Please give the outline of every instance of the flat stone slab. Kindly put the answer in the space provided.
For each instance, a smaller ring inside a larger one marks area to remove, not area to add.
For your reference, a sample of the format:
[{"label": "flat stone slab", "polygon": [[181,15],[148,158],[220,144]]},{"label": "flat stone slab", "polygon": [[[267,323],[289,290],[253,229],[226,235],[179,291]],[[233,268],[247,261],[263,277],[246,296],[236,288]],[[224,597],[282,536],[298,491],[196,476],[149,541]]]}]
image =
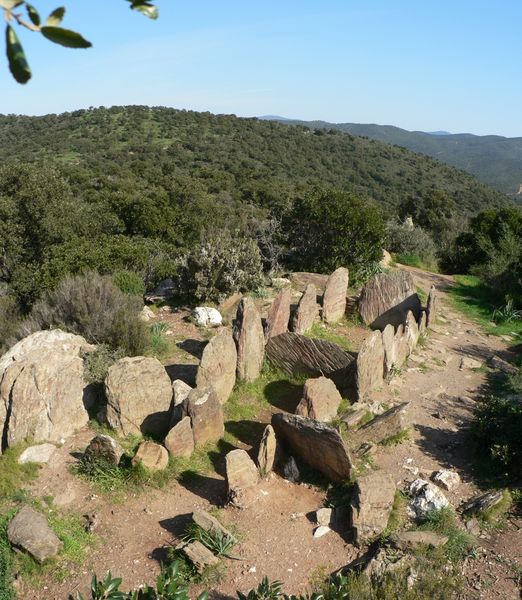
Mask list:
[{"label": "flat stone slab", "polygon": [[7,531],[8,539],[12,545],[25,551],[32,555],[37,562],[42,563],[58,554],[63,544],[49,526],[47,519],[43,514],[28,506],[24,506],[15,516],[9,524]]},{"label": "flat stone slab", "polygon": [[23,451],[18,460],[19,465],[32,462],[35,463],[44,464],[48,462],[56,450],[56,445],[46,443],[28,447]]},{"label": "flat stone slab", "polygon": [[378,416],[358,429],[355,436],[356,442],[373,442],[378,443],[401,432],[411,426],[410,407],[410,403],[406,402],[392,408]]},{"label": "flat stone slab", "polygon": [[205,546],[199,541],[196,540],[191,542],[182,544],[176,547],[176,549],[181,551],[185,556],[193,565],[198,572],[202,573],[207,567],[216,565],[219,563],[219,559]]},{"label": "flat stone slab", "polygon": [[360,543],[383,532],[387,525],[393,505],[396,486],[391,475],[377,471],[357,479],[354,494],[351,505],[351,525],[354,530],[356,542]]}]

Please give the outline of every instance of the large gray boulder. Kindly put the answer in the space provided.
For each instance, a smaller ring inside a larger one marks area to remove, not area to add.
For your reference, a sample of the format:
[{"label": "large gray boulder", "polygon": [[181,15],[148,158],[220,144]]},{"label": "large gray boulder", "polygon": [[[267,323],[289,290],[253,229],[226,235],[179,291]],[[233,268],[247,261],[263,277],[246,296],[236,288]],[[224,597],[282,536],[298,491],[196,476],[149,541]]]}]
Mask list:
[{"label": "large gray boulder", "polygon": [[380,472],[374,472],[357,479],[351,503],[351,525],[354,531],[356,544],[360,544],[383,532],[387,525],[393,505],[396,486],[391,475]]},{"label": "large gray boulder", "polygon": [[311,466],[321,472],[333,481],[341,481],[350,477],[352,464],[348,449],[337,430],[323,423],[296,415],[279,413],[272,416],[272,425],[278,438],[282,440],[291,448],[292,452],[300,457]]},{"label": "large gray boulder", "polygon": [[308,379],[305,383],[303,393],[303,397],[296,409],[296,414],[323,422],[330,422],[336,417],[342,398],[333,381],[325,377],[318,377],[320,378]]},{"label": "large gray boulder", "polygon": [[259,377],[263,364],[265,348],[265,343],[264,332],[261,317],[256,307],[253,299],[249,297],[243,297],[239,303],[234,324],[234,337],[237,347],[237,377],[240,381],[253,382]]},{"label": "large gray boulder", "polygon": [[217,442],[224,434],[224,422],[223,409],[214,389],[211,386],[204,389],[196,388],[192,390],[183,405],[184,409],[184,413],[190,417],[195,446],[200,446],[210,442]]},{"label": "large gray boulder", "polygon": [[356,366],[356,375],[357,395],[359,399],[365,398],[369,393],[383,385],[385,362],[385,353],[382,339],[382,335],[380,331],[374,331],[363,341],[357,357]]},{"label": "large gray boulder", "polygon": [[59,539],[51,529],[45,516],[31,507],[26,505],[14,517],[9,524],[7,531],[8,538],[11,544],[15,547],[23,550],[31,554],[38,563],[42,563],[58,554],[63,545]]},{"label": "large gray boulder", "polygon": [[288,331],[290,317],[291,295],[291,289],[288,287],[281,290],[277,295],[272,303],[266,320],[265,335],[266,340],[278,336]]},{"label": "large gray boulder", "polygon": [[156,358],[138,356],[130,358],[122,358],[109,368],[105,383],[105,389],[107,400],[107,420],[110,426],[123,436],[146,434],[162,436],[168,431],[171,417],[170,413],[173,393],[170,379],[164,367]]},{"label": "large gray boulder", "polygon": [[5,434],[3,445],[9,446],[28,438],[36,442],[59,442],[87,424],[89,417],[84,405],[84,393],[87,384],[84,380],[84,365],[81,355],[82,351],[93,351],[95,347],[87,343],[84,338],[58,330],[37,332],[15,344],[0,360],[0,428]]},{"label": "large gray boulder", "polygon": [[359,301],[359,312],[364,322],[374,329],[383,330],[388,323],[396,327],[405,322],[407,313],[410,309],[418,321],[420,317],[421,305],[420,300],[416,292],[416,288],[411,274],[404,271],[393,271],[393,272],[375,274],[363,288]]},{"label": "large gray boulder", "polygon": [[299,301],[295,314],[293,315],[291,327],[292,331],[299,334],[305,334],[314,324],[318,314],[317,291],[314,284],[308,284],[302,296]]},{"label": "large gray boulder", "polygon": [[209,386],[213,388],[220,403],[226,402],[230,396],[234,387],[236,379],[237,359],[237,349],[230,329],[222,328],[208,343],[204,348],[196,378],[196,386],[200,388],[205,388]]},{"label": "large gray boulder", "polygon": [[347,268],[340,267],[332,273],[328,279],[323,297],[322,318],[326,323],[334,323],[338,321],[344,316],[347,302],[346,297],[349,280],[349,274]]}]

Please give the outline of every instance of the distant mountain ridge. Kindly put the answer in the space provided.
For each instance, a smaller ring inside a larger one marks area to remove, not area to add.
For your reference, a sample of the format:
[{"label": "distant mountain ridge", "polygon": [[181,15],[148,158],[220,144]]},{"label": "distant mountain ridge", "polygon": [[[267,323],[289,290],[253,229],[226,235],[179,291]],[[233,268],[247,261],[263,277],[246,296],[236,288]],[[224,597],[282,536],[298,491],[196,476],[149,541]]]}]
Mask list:
[{"label": "distant mountain ridge", "polygon": [[415,152],[427,155],[475,175],[478,179],[503,193],[514,197],[522,195],[522,137],[509,138],[495,135],[480,136],[468,133],[453,134],[445,131],[429,132],[409,131],[390,125],[344,123],[331,123],[324,121],[309,121],[266,116],[259,119],[274,120],[289,125],[302,125],[315,129],[336,129],[352,135],[365,137],[390,144],[401,146]]}]

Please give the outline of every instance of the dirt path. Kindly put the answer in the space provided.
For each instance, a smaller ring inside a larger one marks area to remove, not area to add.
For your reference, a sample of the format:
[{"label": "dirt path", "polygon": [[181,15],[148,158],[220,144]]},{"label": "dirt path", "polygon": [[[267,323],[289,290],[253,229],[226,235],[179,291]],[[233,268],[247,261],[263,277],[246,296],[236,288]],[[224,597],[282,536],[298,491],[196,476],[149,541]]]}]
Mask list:
[{"label": "dirt path", "polygon": [[[492,353],[505,356],[506,346],[500,339],[481,334],[477,326],[452,309],[443,291],[451,282],[451,278],[411,269],[420,287],[427,291],[433,282],[441,291],[441,320],[430,334],[424,347],[419,347],[399,374],[374,397],[384,403],[412,401],[415,426],[411,439],[391,448],[378,448],[375,458],[378,467],[393,474],[400,489],[417,474],[429,477],[434,469],[447,468],[458,470],[463,482],[456,492],[447,494],[454,508],[478,491],[473,475],[473,458],[466,440],[475,400],[484,390],[486,372],[460,369],[461,358],[466,355],[485,362]],[[49,574],[42,589],[30,589],[21,583],[20,598],[27,600],[65,600],[71,591],[87,591],[92,571],[102,575],[109,569],[124,579],[123,590],[154,580],[168,548],[175,544],[195,508],[211,509],[220,506],[226,489],[222,475],[199,476],[181,485],[175,481],[163,490],[148,491],[115,504],[107,497],[94,495],[90,487],[67,471],[74,459],[70,453],[84,448],[93,433],[85,430],[66,443],[43,469],[31,492],[38,496],[53,495],[57,504],[66,509],[97,514],[99,541],[83,565],[72,566],[65,582],[59,583]],[[281,580],[287,593],[303,592],[314,576],[325,575],[350,562],[358,555],[358,550],[347,542],[348,537],[333,532],[319,539],[312,538],[314,526],[308,515],[324,504],[324,491],[305,485],[293,485],[273,475],[260,486],[263,492],[258,503],[244,512],[228,507],[219,509],[219,518],[237,531],[244,540],[239,551],[244,561],[229,561],[225,578],[214,586],[214,597],[235,597],[236,590],[248,590],[259,582],[264,575]],[[465,572],[469,582],[466,599],[520,599],[520,593],[514,574],[515,565],[522,567],[522,520],[512,518],[504,531],[479,539],[478,559],[468,561]]]}]

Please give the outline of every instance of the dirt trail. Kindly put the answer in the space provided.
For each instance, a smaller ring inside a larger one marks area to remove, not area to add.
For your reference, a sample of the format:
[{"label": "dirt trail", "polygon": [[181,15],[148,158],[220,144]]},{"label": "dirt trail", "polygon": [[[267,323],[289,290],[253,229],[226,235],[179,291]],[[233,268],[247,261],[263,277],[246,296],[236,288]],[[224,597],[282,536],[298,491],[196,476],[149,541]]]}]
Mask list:
[{"label": "dirt trail", "polygon": [[[506,344],[500,339],[482,334],[476,325],[452,309],[443,290],[451,283],[451,278],[410,269],[420,287],[428,291],[433,282],[440,290],[442,319],[430,334],[424,347],[419,346],[399,375],[375,394],[375,399],[386,402],[412,401],[415,427],[410,439],[392,448],[379,447],[374,460],[380,468],[393,474],[399,488],[415,478],[414,471],[429,477],[433,470],[448,468],[458,470],[463,482],[456,492],[447,494],[454,507],[478,491],[473,475],[473,457],[467,442],[467,433],[476,397],[483,393],[486,377],[485,371],[460,370],[462,356],[469,356],[485,362],[493,353],[506,357]],[[49,575],[44,589],[32,590],[21,584],[20,597],[26,600],[65,600],[71,591],[87,591],[92,571],[103,575],[109,568],[124,579],[123,590],[152,581],[159,571],[159,564],[183,530],[194,508],[208,509],[220,505],[224,497],[225,486],[222,474],[196,477],[182,485],[174,481],[167,489],[146,492],[117,505],[104,497],[95,495],[89,487],[68,472],[68,466],[74,459],[70,452],[83,449],[93,433],[85,430],[67,442],[43,469],[31,492],[38,496],[52,494],[63,508],[97,513],[99,541],[82,566],[72,566],[66,582],[58,583]],[[305,485],[293,485],[273,475],[260,486],[263,491],[260,501],[247,511],[222,507],[218,516],[225,524],[236,527],[245,540],[240,549],[244,561],[229,561],[224,581],[215,586],[214,597],[235,597],[236,590],[248,590],[259,582],[264,575],[281,580],[287,593],[303,592],[314,575],[325,575],[350,562],[358,555],[358,550],[348,543],[348,536],[334,532],[316,540],[312,536],[314,526],[308,515],[322,505],[325,492]],[[466,570],[469,584],[466,599],[520,599],[520,593],[515,575],[515,565],[522,567],[522,520],[512,517],[504,531],[479,540],[478,558],[467,563]]]}]

